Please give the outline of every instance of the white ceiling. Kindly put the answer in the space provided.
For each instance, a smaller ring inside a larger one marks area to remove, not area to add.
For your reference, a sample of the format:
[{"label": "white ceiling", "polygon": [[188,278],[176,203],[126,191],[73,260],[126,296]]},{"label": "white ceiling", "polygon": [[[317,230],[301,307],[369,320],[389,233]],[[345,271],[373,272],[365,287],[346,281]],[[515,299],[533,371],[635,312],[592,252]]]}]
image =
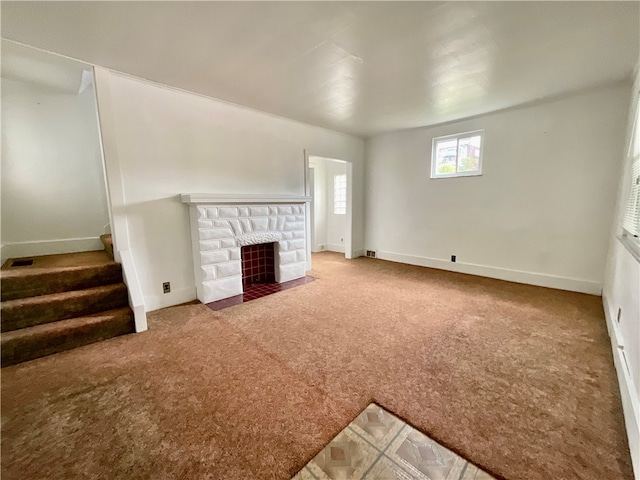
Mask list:
[{"label": "white ceiling", "polygon": [[324,127],[365,136],[384,131],[442,123],[629,78],[639,55],[640,2],[14,2],[2,1],[2,37],[151,80]]}]

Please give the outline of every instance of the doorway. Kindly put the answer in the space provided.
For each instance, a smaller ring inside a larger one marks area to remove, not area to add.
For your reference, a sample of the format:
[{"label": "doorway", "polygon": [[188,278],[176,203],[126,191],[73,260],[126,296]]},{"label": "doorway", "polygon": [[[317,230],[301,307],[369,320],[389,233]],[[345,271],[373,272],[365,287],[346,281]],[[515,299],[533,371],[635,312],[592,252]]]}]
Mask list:
[{"label": "doorway", "polygon": [[353,258],[352,245],[352,162],[315,156],[309,156],[309,194],[312,198],[311,205],[311,212],[310,252],[330,251],[343,253],[347,259]]}]

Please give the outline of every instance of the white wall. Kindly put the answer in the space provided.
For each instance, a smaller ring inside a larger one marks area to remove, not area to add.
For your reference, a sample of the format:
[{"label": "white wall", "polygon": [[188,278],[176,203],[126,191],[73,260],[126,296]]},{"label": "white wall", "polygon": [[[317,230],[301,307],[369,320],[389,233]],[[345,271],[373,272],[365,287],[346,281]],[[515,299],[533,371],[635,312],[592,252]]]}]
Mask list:
[{"label": "white wall", "polygon": [[[630,447],[636,478],[640,478],[640,257],[635,257],[619,238],[622,232],[622,217],[630,188],[630,163],[626,157],[627,148],[631,139],[633,118],[640,93],[640,74],[637,74],[631,97],[627,127],[627,138],[620,156],[622,162],[614,225],[610,238],[610,243],[604,287],[603,300],[621,394]],[[620,319],[616,318],[620,308]]]},{"label": "white wall", "polygon": [[327,250],[332,251],[341,252],[345,252],[346,222],[346,215],[336,215],[334,212],[334,175],[346,174],[347,171],[346,164],[341,162],[326,160],[326,179],[327,205],[326,212],[327,218],[326,222],[327,228]]},{"label": "white wall", "polygon": [[11,257],[96,249],[102,248],[99,238],[109,221],[94,97],[90,88],[80,95],[65,93],[47,87],[16,80],[2,78],[2,177],[1,204],[2,260]]},{"label": "white wall", "polygon": [[[354,206],[360,221],[355,227],[355,246],[363,249],[363,162],[364,140],[338,133],[118,74],[96,67],[96,82],[116,241],[128,243],[134,259],[147,310],[151,310],[195,299],[195,288],[192,262],[188,210],[178,197],[179,193],[251,193],[304,195],[305,150],[316,155],[348,159],[353,162],[355,171]],[[165,280],[171,282],[172,293],[162,295],[162,284]]]},{"label": "white wall", "polygon": [[312,252],[317,252],[326,250],[327,238],[327,227],[326,223],[327,219],[326,176],[326,162],[321,159],[313,158],[309,160],[311,166],[313,166],[314,174],[314,185],[313,202],[314,214],[313,219]]},{"label": "white wall", "polygon": [[[612,218],[630,85],[618,84],[565,98],[434,127],[409,130],[380,135],[367,140],[366,248],[378,251],[378,257],[516,281],[599,294],[601,290]],[[432,137],[480,129],[485,129],[483,176],[430,180],[430,158]],[[451,254],[456,254],[458,263],[450,263]]]}]

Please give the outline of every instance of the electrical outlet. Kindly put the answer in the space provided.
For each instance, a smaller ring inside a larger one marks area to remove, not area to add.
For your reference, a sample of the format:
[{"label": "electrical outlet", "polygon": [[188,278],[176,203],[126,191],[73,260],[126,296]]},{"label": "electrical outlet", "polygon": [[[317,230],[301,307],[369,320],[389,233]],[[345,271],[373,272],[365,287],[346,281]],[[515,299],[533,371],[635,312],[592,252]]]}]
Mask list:
[{"label": "electrical outlet", "polygon": [[342,238],[339,240],[342,242],[345,240]]},{"label": "electrical outlet", "polygon": [[619,323],[621,319],[621,315],[622,311],[621,307],[618,308],[617,317],[617,322]]},{"label": "electrical outlet", "polygon": [[170,282],[164,282],[163,285],[163,293],[170,293],[171,289],[170,284]]},{"label": "electrical outlet", "polygon": [[455,263],[456,261],[456,255],[451,255],[451,262]]},{"label": "electrical outlet", "polygon": [[366,257],[372,258],[376,258],[376,253],[375,251],[367,250],[366,253]]}]

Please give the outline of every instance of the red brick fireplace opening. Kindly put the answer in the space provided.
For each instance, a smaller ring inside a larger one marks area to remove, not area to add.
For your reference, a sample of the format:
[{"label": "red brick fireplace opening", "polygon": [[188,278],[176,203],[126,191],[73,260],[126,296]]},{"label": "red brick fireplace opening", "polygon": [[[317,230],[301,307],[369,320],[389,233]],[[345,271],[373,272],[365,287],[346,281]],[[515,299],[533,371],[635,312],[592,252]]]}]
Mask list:
[{"label": "red brick fireplace opening", "polygon": [[274,250],[274,243],[265,243],[245,246],[241,247],[242,272],[242,281],[244,290],[251,285],[269,283],[275,283]]}]

